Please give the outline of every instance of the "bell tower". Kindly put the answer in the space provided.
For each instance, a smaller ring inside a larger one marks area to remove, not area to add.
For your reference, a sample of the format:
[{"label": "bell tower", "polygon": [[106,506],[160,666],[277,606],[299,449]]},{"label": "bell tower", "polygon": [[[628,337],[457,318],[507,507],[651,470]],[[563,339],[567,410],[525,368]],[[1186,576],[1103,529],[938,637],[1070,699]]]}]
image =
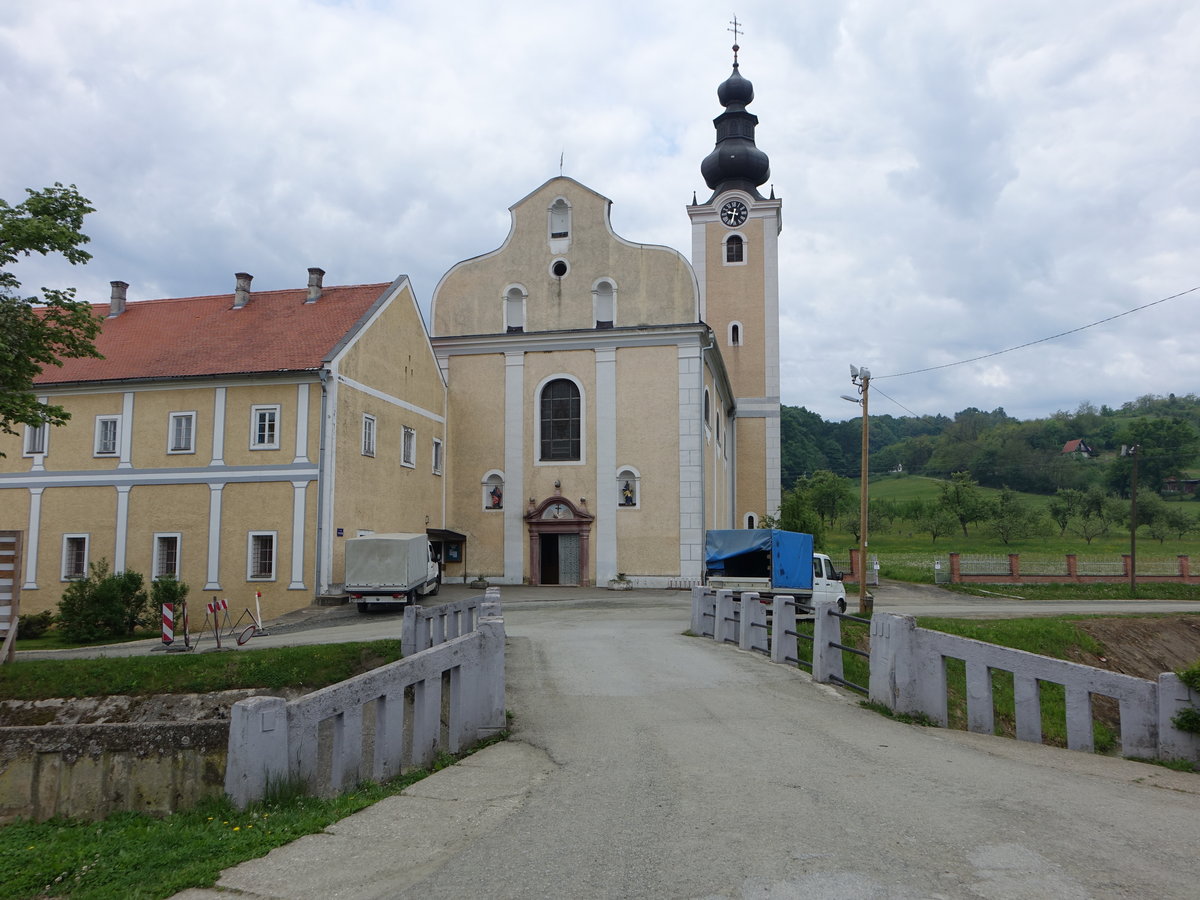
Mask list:
[{"label": "bell tower", "polygon": [[758,189],[770,177],[769,158],[754,142],[758,118],[746,108],[754,100],[753,84],[740,74],[735,42],[732,74],[718,87],[717,96],[725,111],[715,118],[716,146],[701,164],[701,173],[712,194],[705,202],[694,202],[687,208],[692,225],[692,263],[700,283],[700,318],[712,328],[735,394],[734,447],[737,474],[733,502],[735,527],[759,526],[763,515],[778,515],[781,494],[778,238],[782,227],[781,204],[772,191],[765,199]]}]

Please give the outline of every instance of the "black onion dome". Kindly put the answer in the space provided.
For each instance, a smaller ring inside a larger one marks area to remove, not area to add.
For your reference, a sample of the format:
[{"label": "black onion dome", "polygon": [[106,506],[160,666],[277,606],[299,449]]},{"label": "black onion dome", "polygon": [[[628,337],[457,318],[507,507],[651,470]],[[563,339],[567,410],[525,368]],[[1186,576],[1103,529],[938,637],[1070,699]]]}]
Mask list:
[{"label": "black onion dome", "polygon": [[719,86],[717,91],[718,99],[722,106],[728,108],[735,106],[744,107],[754,100],[754,95],[752,82],[741,75],[737,64],[735,63],[731,76]]},{"label": "black onion dome", "polygon": [[755,145],[755,128],[758,122],[757,117],[746,110],[746,106],[754,100],[754,94],[752,82],[742,76],[735,61],[732,73],[718,88],[718,99],[726,111],[713,120],[716,130],[716,144],[713,151],[702,161],[701,172],[708,186],[714,190],[714,197],[726,189],[737,188],[745,190],[753,196],[761,198],[756,188],[768,181],[770,174],[769,157]]}]

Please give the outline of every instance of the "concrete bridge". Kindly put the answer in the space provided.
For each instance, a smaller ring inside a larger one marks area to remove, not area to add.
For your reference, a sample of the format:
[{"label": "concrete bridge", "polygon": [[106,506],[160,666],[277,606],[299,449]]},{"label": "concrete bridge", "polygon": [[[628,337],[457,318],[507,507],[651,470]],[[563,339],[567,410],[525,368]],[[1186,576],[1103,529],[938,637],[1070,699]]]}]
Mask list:
[{"label": "concrete bridge", "polygon": [[[857,699],[755,655],[683,635],[689,616],[688,595],[559,591],[562,601],[538,601],[519,589],[504,589],[508,635],[508,705],[516,719],[512,738],[318,834],[224,873],[218,886],[254,897],[627,897],[842,898],[1195,897],[1200,879],[1200,778],[1136,762],[951,731],[902,725],[858,707]],[[188,891],[183,898],[216,897],[217,891]],[[338,631],[382,626],[380,620]]]}]

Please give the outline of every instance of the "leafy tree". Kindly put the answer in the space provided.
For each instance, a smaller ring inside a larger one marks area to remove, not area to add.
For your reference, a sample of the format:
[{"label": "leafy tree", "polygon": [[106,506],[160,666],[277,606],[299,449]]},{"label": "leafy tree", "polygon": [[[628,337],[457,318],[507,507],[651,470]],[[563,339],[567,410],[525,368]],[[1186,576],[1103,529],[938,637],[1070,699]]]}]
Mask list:
[{"label": "leafy tree", "polygon": [[785,530],[811,534],[814,538],[814,544],[819,547],[824,544],[824,527],[820,516],[812,503],[809,493],[803,489],[801,478],[792,489],[784,493],[778,517],[770,520],[764,517],[763,527],[776,526]]},{"label": "leafy tree", "polygon": [[947,509],[936,503],[924,505],[914,522],[915,529],[920,532],[929,534],[932,542],[953,532],[959,525],[958,521]]},{"label": "leafy tree", "polygon": [[967,471],[954,472],[949,482],[943,482],[940,486],[941,493],[938,502],[939,506],[955,518],[961,528],[964,537],[968,537],[968,525],[986,518],[990,512],[988,502],[979,490],[978,484]]},{"label": "leafy tree", "polygon": [[0,433],[16,434],[13,425],[64,425],[70,414],[60,406],[38,402],[32,383],[46,365],[62,365],[62,358],[100,357],[93,343],[102,325],[87,302],[75,300],[75,289],[57,290],[43,288],[41,297],[23,297],[18,293],[22,284],[10,269],[23,255],[60,253],[71,264],[85,263],[91,256],[80,247],[90,239],[80,231],[84,216],[94,210],[75,187],[58,184],[40,191],[26,189],[28,197],[15,207],[0,198]]},{"label": "leafy tree", "polygon": [[[1172,476],[1183,477],[1184,471],[1200,454],[1200,435],[1195,426],[1178,417],[1166,418],[1143,418],[1132,423],[1119,433],[1120,442],[1130,446],[1136,445],[1139,484],[1152,491],[1159,492],[1166,478]],[[1128,495],[1131,488],[1133,457],[1125,456],[1114,459],[1109,465],[1107,479],[1110,489],[1124,496]]]},{"label": "leafy tree", "polygon": [[64,592],[59,604],[58,627],[66,640],[83,643],[93,642],[116,636],[133,634],[138,625],[149,624],[148,598],[143,588],[143,575],[133,571],[112,573],[106,560],[102,559],[90,565],[88,577],[71,583]]},{"label": "leafy tree", "polygon": [[840,513],[851,507],[853,500],[848,480],[828,470],[821,470],[796,482],[795,489],[807,492],[811,504],[820,517],[823,526],[832,523]]},{"label": "leafy tree", "polygon": [[1042,524],[1042,515],[1005,485],[994,506],[993,514],[988,524],[993,533],[1006,545],[1015,539],[1036,534]]},{"label": "leafy tree", "polygon": [[1052,520],[1059,528],[1060,537],[1065,534],[1069,521],[1080,513],[1083,508],[1086,496],[1084,491],[1076,489],[1059,489],[1048,504],[1048,511]]}]

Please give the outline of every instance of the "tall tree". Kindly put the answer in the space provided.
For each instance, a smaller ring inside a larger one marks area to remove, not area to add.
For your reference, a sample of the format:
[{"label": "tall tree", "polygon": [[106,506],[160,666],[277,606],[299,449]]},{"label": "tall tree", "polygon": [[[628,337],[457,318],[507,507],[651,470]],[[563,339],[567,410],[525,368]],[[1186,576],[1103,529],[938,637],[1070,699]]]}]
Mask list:
[{"label": "tall tree", "polygon": [[941,493],[937,504],[952,515],[961,528],[964,537],[968,536],[968,525],[986,518],[990,512],[987,500],[980,491],[977,483],[966,470],[952,473],[951,481],[940,484]]},{"label": "tall tree", "polygon": [[93,344],[102,324],[87,302],[75,300],[75,289],[56,290],[44,288],[38,297],[21,297],[21,282],[11,269],[21,256],[60,254],[72,265],[84,263],[92,257],[81,247],[90,240],[81,230],[84,217],[95,210],[74,186],[55,185],[41,190],[26,189],[27,199],[14,206],[0,198],[0,432],[15,434],[14,425],[62,425],[70,416],[61,406],[39,402],[34,394],[34,380],[47,365],[62,365],[61,359],[100,355]]}]

